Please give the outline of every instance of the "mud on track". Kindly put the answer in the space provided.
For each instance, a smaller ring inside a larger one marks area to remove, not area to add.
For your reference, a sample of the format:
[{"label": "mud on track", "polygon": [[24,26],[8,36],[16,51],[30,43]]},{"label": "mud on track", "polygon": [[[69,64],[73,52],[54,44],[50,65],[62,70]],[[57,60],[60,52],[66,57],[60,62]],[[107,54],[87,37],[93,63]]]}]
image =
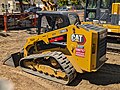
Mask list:
[{"label": "mud on track", "polygon": [[[118,55],[107,54],[108,60],[106,64],[98,71],[94,73],[90,73],[78,74],[75,80],[69,85],[62,85],[58,83],[51,81],[35,76],[28,74],[22,71],[19,67],[15,68],[3,65],[0,63],[0,78],[5,78],[13,82],[15,90],[120,90],[120,56]],[[0,62],[2,62],[2,61],[4,58],[5,57],[11,53],[17,52],[17,51],[21,50],[26,40],[26,38],[31,36],[35,34],[28,34],[24,31],[18,31],[16,32],[9,32],[7,36],[5,37],[4,35],[0,35]]]}]

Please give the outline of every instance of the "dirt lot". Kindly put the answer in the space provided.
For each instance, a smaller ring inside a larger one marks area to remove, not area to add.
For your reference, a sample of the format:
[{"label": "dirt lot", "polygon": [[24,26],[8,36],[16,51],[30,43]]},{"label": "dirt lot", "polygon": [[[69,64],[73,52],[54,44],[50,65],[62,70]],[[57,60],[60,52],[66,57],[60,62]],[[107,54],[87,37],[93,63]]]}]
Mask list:
[{"label": "dirt lot", "polygon": [[[21,70],[18,66],[18,68],[9,67],[9,66],[2,65],[2,63],[0,63],[0,77],[1,79],[4,78],[13,82],[15,90],[50,90],[120,90],[120,74],[113,74],[115,73],[110,74],[108,70],[108,73],[100,72],[100,71],[93,73],[78,74],[75,80],[69,85],[62,85],[55,82],[51,81],[35,76],[28,74],[22,71]],[[7,37],[3,37],[5,36],[0,33],[0,61],[2,61],[5,57],[11,53],[13,53],[21,50],[25,42],[27,37],[34,35],[32,34],[33,35],[28,34],[24,31],[21,31],[17,32],[9,32]],[[119,71],[120,69],[120,57],[119,55],[115,55],[107,54],[108,59],[107,64],[108,65],[113,66],[111,67],[116,68],[116,66]]]}]

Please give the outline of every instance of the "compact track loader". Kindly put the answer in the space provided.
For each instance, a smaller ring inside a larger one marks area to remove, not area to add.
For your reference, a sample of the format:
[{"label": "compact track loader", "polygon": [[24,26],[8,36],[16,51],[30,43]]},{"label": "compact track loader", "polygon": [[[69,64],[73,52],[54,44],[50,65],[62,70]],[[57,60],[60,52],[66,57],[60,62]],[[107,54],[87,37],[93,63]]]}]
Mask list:
[{"label": "compact track loader", "polygon": [[73,12],[57,11],[41,11],[37,13],[39,17],[38,18],[38,35],[28,38],[24,46],[23,51],[13,54],[8,58],[4,61],[4,64],[16,67],[18,66],[24,71],[33,75],[39,76],[44,78],[58,82],[64,84],[69,84],[76,76],[76,72],[82,73],[87,72],[94,72],[98,70],[105,62],[107,60],[106,57],[106,41],[107,31],[106,29],[99,26],[96,26],[88,24],[80,25],[80,21],[78,16],[77,14]]}]

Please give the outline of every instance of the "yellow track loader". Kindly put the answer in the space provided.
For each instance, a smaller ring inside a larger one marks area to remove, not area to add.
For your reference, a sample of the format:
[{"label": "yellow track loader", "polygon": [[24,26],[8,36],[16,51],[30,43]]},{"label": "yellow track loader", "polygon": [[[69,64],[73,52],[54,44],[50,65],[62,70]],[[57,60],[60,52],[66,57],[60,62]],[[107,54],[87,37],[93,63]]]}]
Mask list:
[{"label": "yellow track loader", "polygon": [[38,16],[38,35],[27,38],[27,40],[24,46],[24,48],[22,52],[18,52],[13,54],[8,58],[4,61],[4,64],[16,67],[18,66],[24,71],[33,75],[39,76],[44,78],[58,82],[64,84],[69,84],[76,76],[76,72],[82,73],[89,72],[94,72],[98,70],[105,62],[107,60],[106,57],[106,41],[107,31],[105,28],[98,26],[87,24],[81,25],[80,22],[78,15],[74,12],[58,11],[39,11],[41,12],[37,12]]}]

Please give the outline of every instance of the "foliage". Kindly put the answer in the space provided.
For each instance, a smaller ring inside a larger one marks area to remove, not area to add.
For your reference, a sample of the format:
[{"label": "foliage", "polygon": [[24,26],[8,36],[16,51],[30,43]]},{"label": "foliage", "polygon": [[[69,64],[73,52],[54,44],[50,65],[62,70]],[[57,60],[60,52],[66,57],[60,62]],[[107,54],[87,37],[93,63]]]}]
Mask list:
[{"label": "foliage", "polygon": [[[62,6],[67,5],[84,5],[85,1],[86,0],[58,0],[57,5]],[[81,3],[82,3],[83,4],[81,4]]]}]

